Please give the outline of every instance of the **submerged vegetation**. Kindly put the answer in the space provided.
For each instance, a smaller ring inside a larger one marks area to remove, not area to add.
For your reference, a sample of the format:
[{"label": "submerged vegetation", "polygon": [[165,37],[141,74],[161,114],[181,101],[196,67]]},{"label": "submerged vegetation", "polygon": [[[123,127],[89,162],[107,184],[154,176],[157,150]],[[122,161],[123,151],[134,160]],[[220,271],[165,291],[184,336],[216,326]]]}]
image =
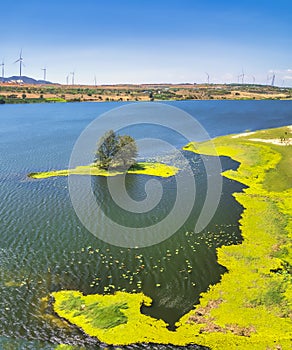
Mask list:
[{"label": "submerged vegetation", "polygon": [[[213,142],[219,155],[231,157],[240,163],[239,169],[224,171],[223,176],[240,182],[248,186],[242,193],[234,193],[235,199],[245,207],[240,223],[244,243],[237,245],[217,248],[218,262],[226,267],[228,272],[223,275],[220,283],[211,287],[208,291],[202,294],[199,305],[179,320],[176,331],[168,331],[166,322],[141,314],[140,309],[142,304],[149,306],[152,300],[141,293],[135,294],[118,292],[113,295],[92,295],[84,296],[78,291],[61,291],[52,294],[55,299],[54,308],[57,314],[83,329],[89,335],[98,337],[103,342],[120,345],[145,342],[181,345],[196,344],[207,346],[213,349],[240,349],[244,350],[265,349],[290,349],[292,336],[291,309],[292,294],[291,267],[292,204],[291,127],[281,128],[215,138]],[[215,156],[209,143],[191,143],[185,147],[186,150]],[[102,317],[100,310],[105,310]]]}]

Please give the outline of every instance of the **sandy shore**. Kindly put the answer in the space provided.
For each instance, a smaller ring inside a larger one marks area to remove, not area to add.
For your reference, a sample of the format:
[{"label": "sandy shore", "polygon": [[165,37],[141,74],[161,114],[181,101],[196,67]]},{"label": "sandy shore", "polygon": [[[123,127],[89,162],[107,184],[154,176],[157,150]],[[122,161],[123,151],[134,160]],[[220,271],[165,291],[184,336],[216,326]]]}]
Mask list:
[{"label": "sandy shore", "polygon": [[232,136],[232,138],[238,138],[248,136],[253,134],[256,132],[244,132],[246,133],[242,133]]},{"label": "sandy shore", "polygon": [[287,146],[292,145],[292,138],[284,139],[286,140],[272,139],[268,139],[252,138],[253,139],[249,139],[249,141],[262,142],[276,145],[281,146]]}]

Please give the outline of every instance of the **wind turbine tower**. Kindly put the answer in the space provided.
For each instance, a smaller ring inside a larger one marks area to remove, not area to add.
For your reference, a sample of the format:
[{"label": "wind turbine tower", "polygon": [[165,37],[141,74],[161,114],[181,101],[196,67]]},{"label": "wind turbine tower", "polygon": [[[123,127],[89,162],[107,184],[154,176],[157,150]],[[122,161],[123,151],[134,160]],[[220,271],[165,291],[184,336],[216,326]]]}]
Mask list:
[{"label": "wind turbine tower", "polygon": [[242,71],[242,75],[241,73],[242,80],[242,84],[244,84],[244,80],[245,74],[243,70]]},{"label": "wind turbine tower", "polygon": [[210,81],[210,77],[208,73],[206,71],[205,73],[207,76],[207,83],[209,86]]},{"label": "wind turbine tower", "polygon": [[75,72],[74,71],[70,73],[72,76],[72,85],[74,85]]},{"label": "wind turbine tower", "polygon": [[42,68],[42,69],[44,73],[44,75],[43,80],[46,81],[46,73],[47,69],[46,68]]},{"label": "wind turbine tower", "polygon": [[22,50],[21,50],[19,55],[19,59],[14,62],[14,63],[18,63],[19,61],[19,77],[21,80],[22,74],[22,67],[23,63]]},{"label": "wind turbine tower", "polygon": [[1,62],[0,66],[2,66],[2,82],[4,82],[4,69],[5,63],[4,65],[4,60],[2,60],[2,64]]},{"label": "wind turbine tower", "polygon": [[274,86],[275,80],[275,73],[273,73],[272,77],[271,86]]}]

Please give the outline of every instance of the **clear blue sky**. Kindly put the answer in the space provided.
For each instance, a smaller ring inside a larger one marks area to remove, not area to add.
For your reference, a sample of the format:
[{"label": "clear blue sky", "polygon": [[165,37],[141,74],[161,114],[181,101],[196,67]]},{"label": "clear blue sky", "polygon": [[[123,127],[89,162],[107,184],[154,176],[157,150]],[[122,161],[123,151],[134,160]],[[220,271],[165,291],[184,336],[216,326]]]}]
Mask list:
[{"label": "clear blue sky", "polygon": [[43,76],[42,68],[47,66],[47,79],[56,82],[65,83],[67,74],[75,70],[75,83],[93,84],[95,75],[98,83],[104,84],[109,83],[198,82],[206,82],[208,72],[211,82],[236,82],[243,69],[245,76],[245,82],[252,82],[254,76],[256,83],[266,83],[268,75],[276,74],[276,85],[292,86],[292,0],[286,0],[150,0],[58,0],[21,0],[7,1],[2,0],[0,9],[1,13],[0,28],[1,32],[0,51],[0,60],[4,57],[5,67],[5,77],[18,74],[18,65],[13,63],[17,58],[22,47],[25,66],[22,74],[39,79]]}]

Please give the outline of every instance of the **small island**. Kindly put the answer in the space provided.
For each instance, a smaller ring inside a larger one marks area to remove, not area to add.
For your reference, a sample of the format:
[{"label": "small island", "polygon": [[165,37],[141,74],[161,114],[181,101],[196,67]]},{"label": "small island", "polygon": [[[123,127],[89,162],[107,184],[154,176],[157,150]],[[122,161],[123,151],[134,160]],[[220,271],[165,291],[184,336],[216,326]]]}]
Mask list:
[{"label": "small island", "polygon": [[[244,240],[242,244],[217,248],[218,262],[227,268],[228,272],[223,275],[220,282],[201,295],[200,303],[177,322],[175,331],[169,331],[165,322],[142,314],[140,310],[142,304],[149,306],[152,300],[141,293],[135,294],[118,292],[113,295],[84,295],[77,291],[60,291],[51,294],[54,299],[54,310],[58,315],[81,328],[88,334],[108,344],[123,345],[140,342],[179,345],[196,344],[210,347],[213,350],[229,349],[234,350],[290,349],[292,336],[291,309],[292,298],[291,283],[292,185],[291,159],[292,141],[292,127],[288,126],[279,128],[219,137],[211,141],[200,143],[190,143],[183,148],[196,153],[231,157],[240,163],[238,170],[226,170],[222,175],[247,185],[243,192],[234,194],[235,198],[245,208],[240,221],[240,226]],[[211,142],[215,144],[218,155],[213,153]]]},{"label": "small island", "polygon": [[[53,177],[75,175],[105,176],[112,176],[121,175],[125,173],[124,171],[120,170],[114,170],[108,171],[104,169],[99,168],[94,164],[91,165],[79,166],[73,169],[58,170],[54,170],[46,172],[42,172],[32,173],[28,174],[28,177],[36,179],[43,179]],[[153,176],[162,177],[170,177],[175,175],[179,170],[179,168],[162,163],[143,162],[139,162],[128,170],[127,169],[127,174],[132,174]]]},{"label": "small island", "polygon": [[180,170],[177,167],[157,162],[137,162],[136,160],[138,152],[136,143],[134,139],[127,135],[118,135],[112,130],[110,130],[100,139],[97,145],[97,149],[94,162],[91,165],[79,166],[73,169],[57,170],[42,172],[35,172],[28,174],[28,177],[35,179],[42,179],[60,176],[79,175],[102,176],[114,176],[121,175],[125,173],[130,174],[136,174],[161,177],[170,177],[175,175]]}]

